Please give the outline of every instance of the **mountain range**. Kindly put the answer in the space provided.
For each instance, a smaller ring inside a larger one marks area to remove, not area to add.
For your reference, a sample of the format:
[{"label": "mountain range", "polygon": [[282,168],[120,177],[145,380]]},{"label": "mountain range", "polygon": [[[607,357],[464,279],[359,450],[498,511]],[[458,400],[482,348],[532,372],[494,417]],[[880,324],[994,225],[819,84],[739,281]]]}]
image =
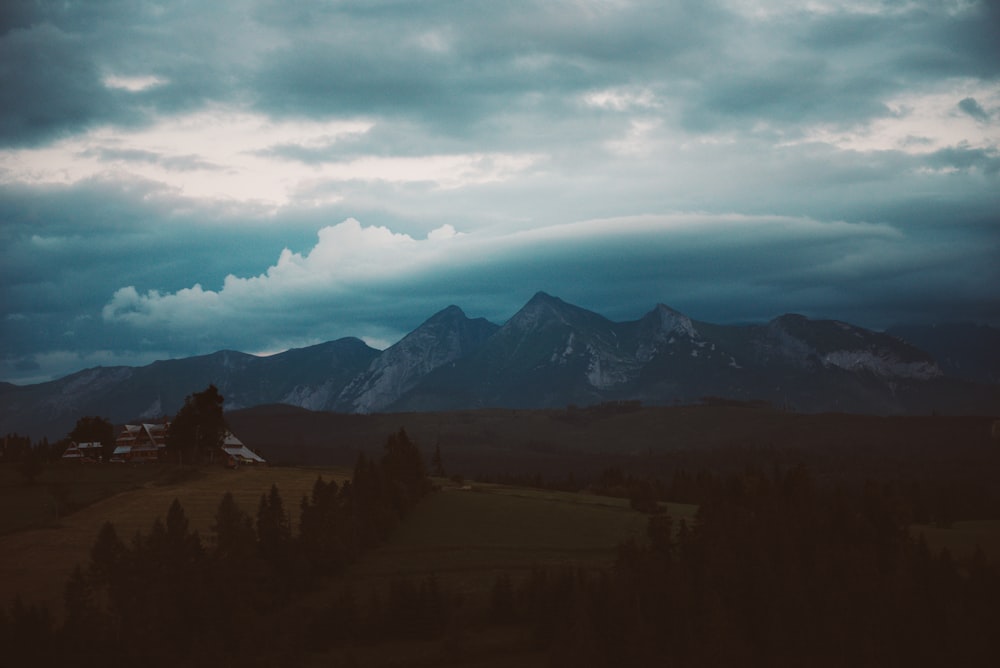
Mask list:
[{"label": "mountain range", "polygon": [[[155,363],[142,367],[95,367],[49,382],[23,386],[0,384],[0,432],[57,438],[65,435],[82,415],[100,415],[116,423],[155,419],[175,413],[187,395],[214,383],[225,397],[227,410],[270,404],[287,404],[312,410],[357,413],[451,410],[487,407],[546,408],[633,400],[653,405],[692,403],[707,397],[766,402],[794,411],[887,414],[930,413],[992,414],[1000,407],[1000,372],[994,342],[999,332],[991,328],[896,328],[883,334],[842,322],[785,314],[765,324],[725,325],[699,322],[661,303],[637,321],[616,322],[540,291],[501,327],[484,319],[469,319],[457,305],[440,311],[392,346],[381,352],[352,337],[263,357],[232,351]],[[983,343],[978,353],[967,344],[968,335]],[[910,341],[923,341],[934,354]]]}]

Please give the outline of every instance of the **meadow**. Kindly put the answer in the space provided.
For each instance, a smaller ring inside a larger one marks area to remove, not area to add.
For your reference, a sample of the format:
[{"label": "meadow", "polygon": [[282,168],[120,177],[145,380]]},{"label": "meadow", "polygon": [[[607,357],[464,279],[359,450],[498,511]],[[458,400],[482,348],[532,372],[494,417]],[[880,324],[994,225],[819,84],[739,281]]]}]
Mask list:
[{"label": "meadow", "polygon": [[[490,589],[498,573],[523,574],[538,566],[570,565],[585,568],[604,567],[614,562],[618,544],[631,538],[641,542],[645,540],[647,516],[631,509],[628,500],[581,493],[558,492],[492,484],[475,484],[466,486],[443,486],[442,491],[423,500],[393,533],[386,545],[379,547],[350,569],[348,577],[357,582],[406,576],[413,577],[433,575],[446,581],[465,595],[479,596]],[[663,504],[673,516],[693,522],[696,506],[684,504]]]},{"label": "meadow", "polygon": [[[310,493],[317,476],[342,481],[349,478],[350,471],[334,468],[246,467],[236,470],[214,467],[180,471],[174,466],[146,464],[142,465],[88,465],[59,463],[49,466],[33,484],[27,484],[11,470],[5,470],[0,481],[0,499],[4,501],[0,540],[0,601],[7,603],[19,594],[27,602],[44,605],[57,614],[61,608],[64,587],[75,566],[86,562],[100,527],[108,520],[114,524],[120,536],[127,541],[138,532],[148,533],[155,518],[163,518],[175,497],[180,501],[194,530],[208,541],[219,501],[226,491],[232,492],[238,505],[252,517],[261,498],[273,484],[278,486],[292,521],[296,522],[301,497]],[[60,517],[55,516],[53,485],[61,485],[68,497],[86,505],[76,512]]]}]

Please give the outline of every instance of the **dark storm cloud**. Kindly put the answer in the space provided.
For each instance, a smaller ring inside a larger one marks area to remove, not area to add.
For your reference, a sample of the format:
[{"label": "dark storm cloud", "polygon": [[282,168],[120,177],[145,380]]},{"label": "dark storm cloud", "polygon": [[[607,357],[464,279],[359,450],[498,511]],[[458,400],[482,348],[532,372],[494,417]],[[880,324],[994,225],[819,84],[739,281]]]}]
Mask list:
[{"label": "dark storm cloud", "polygon": [[977,120],[985,122],[990,120],[990,114],[984,110],[980,104],[973,97],[966,97],[959,101],[958,106],[960,110]]},{"label": "dark storm cloud", "polygon": [[927,158],[928,165],[938,168],[951,168],[961,170],[977,169],[987,174],[995,175],[1000,172],[1000,154],[997,150],[977,149],[972,149],[965,147],[949,147],[935,152]]},{"label": "dark storm cloud", "polygon": [[296,22],[302,38],[271,52],[254,77],[258,109],[277,114],[377,114],[411,120],[429,126],[435,133],[495,144],[517,140],[517,127],[498,126],[490,120],[512,113],[580,113],[571,97],[624,81],[651,82],[674,78],[670,71],[693,66],[722,39],[723,16],[708,5],[682,3],[625,5],[615,10],[575,11],[571,3],[523,3],[512,11],[510,6],[484,3],[474,11],[458,11],[449,3],[428,3],[413,15],[396,15],[397,6],[369,8],[348,2],[327,14],[321,31]]},{"label": "dark storm cloud", "polygon": [[[223,26],[240,35],[240,11],[223,3],[197,8],[175,2],[158,7],[151,4],[128,2],[18,2],[0,12],[0,24],[7,30],[0,38],[0,126],[0,143],[11,145],[33,144],[103,123],[142,125],[154,115],[196,108],[208,100],[229,100],[234,94],[233,84],[241,75],[242,62],[249,52],[241,52],[239,39],[227,33],[221,40],[216,33]],[[138,90],[109,85],[108,74],[122,77],[155,76],[162,83]]]},{"label": "dark storm cloud", "polygon": [[84,46],[80,39],[48,24],[28,30],[15,29],[0,38],[0,110],[0,142],[15,144],[36,142],[53,135],[85,126],[94,119],[104,116],[111,105],[113,96],[100,83],[100,75],[91,59],[80,56]]}]

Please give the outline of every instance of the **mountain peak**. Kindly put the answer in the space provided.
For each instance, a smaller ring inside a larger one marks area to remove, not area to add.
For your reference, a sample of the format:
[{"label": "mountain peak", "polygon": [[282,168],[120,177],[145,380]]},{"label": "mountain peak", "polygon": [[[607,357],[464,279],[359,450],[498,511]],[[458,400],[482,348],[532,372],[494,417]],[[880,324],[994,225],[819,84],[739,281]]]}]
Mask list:
[{"label": "mountain peak", "polygon": [[356,378],[342,391],[337,401],[352,411],[367,413],[383,408],[391,404],[433,370],[462,357],[481,345],[499,327],[482,318],[469,319],[460,307],[450,305],[429,318],[373,361],[366,372]]},{"label": "mountain peak", "polygon": [[595,319],[606,321],[603,317],[567,302],[539,290],[504,326],[509,329],[528,330],[533,329],[541,324],[556,322],[567,324],[571,322],[590,322]]},{"label": "mountain peak", "polygon": [[543,291],[537,291],[526,304],[525,306],[529,306],[548,305],[552,306],[565,305],[564,301]]},{"label": "mountain peak", "polygon": [[464,311],[459,307],[455,305],[450,305],[439,311],[426,320],[421,326],[436,323],[446,323],[467,320],[468,318]]},{"label": "mountain peak", "polygon": [[691,338],[697,338],[697,332],[691,320],[688,316],[677,310],[659,302],[654,309],[645,317],[654,323],[657,329],[666,334],[681,334]]}]

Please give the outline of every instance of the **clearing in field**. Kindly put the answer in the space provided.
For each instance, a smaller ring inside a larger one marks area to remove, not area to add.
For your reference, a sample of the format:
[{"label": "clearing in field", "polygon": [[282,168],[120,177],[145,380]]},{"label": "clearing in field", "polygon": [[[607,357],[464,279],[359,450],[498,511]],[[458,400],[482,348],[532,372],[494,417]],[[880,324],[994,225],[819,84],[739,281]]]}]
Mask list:
[{"label": "clearing in field", "polygon": [[[386,580],[396,577],[434,575],[463,594],[476,596],[488,591],[499,573],[526,573],[536,566],[567,565],[589,568],[606,566],[614,560],[618,544],[628,539],[645,540],[647,516],[630,509],[628,500],[581,493],[558,492],[488,484],[476,484],[469,489],[447,488],[424,499],[392,534],[388,543],[367,555],[349,570],[348,577],[355,582]],[[676,521],[693,521],[697,506],[670,503],[666,509]]]}]

